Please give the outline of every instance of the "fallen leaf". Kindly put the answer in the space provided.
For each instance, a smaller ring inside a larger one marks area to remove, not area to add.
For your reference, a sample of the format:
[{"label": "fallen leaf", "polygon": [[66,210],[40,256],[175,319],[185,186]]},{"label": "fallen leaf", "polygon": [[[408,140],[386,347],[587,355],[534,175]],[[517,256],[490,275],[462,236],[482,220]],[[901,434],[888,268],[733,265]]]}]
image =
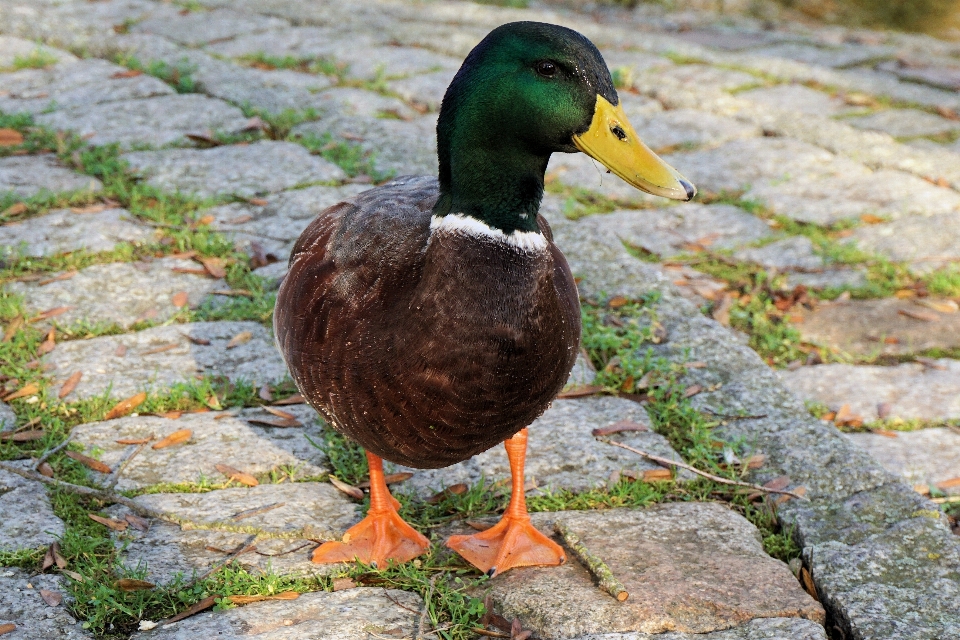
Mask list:
[{"label": "fallen leaf", "polygon": [[867,213],[860,216],[861,221],[867,224],[879,224],[885,222],[885,219],[879,216],[872,214]]},{"label": "fallen leaf", "polygon": [[871,433],[882,436],[890,438],[898,438],[899,434],[895,431],[883,429],[871,429]]},{"label": "fallen leaf", "polygon": [[260,387],[258,391],[258,397],[266,401],[271,402],[273,401],[273,396],[269,385],[265,384]]},{"label": "fallen leaf", "polygon": [[359,500],[363,500],[363,491],[356,487],[340,480],[334,476],[330,476],[329,479],[330,483],[337,489],[355,499]]},{"label": "fallen leaf", "polygon": [[834,417],[834,421],[838,423],[843,423],[855,415],[852,412],[849,404],[843,404],[840,408],[836,413]]},{"label": "fallen leaf", "polygon": [[261,198],[251,198],[246,201],[250,204],[257,206],[265,206],[270,203],[267,199]]},{"label": "fallen leaf", "polygon": [[937,488],[941,490],[945,490],[951,488],[960,487],[960,477],[955,477],[936,483]]},{"label": "fallen leaf", "polygon": [[288,412],[273,407],[265,406],[264,405],[263,409],[268,412],[278,417],[288,420],[296,420],[296,416]]},{"label": "fallen leaf", "polygon": [[39,589],[39,594],[46,604],[52,607],[58,606],[62,603],[63,597],[59,592],[43,589]]},{"label": "fallen leaf", "polygon": [[746,460],[744,464],[745,468],[750,469],[756,469],[761,468],[764,464],[766,460],[766,456],[762,454],[755,454]]},{"label": "fallen leaf", "polygon": [[273,406],[279,406],[301,404],[305,404],[305,399],[300,393],[296,393],[288,397],[274,402]]},{"label": "fallen leaf", "polygon": [[42,312],[28,321],[31,323],[41,321],[61,315],[74,308],[73,306],[62,306],[60,307],[56,307]]},{"label": "fallen leaf", "polygon": [[84,579],[82,575],[76,572],[68,570],[62,570],[61,573],[80,583],[84,583]]},{"label": "fallen leaf", "polygon": [[134,409],[145,401],[147,396],[146,392],[142,392],[121,401],[108,411],[103,420],[109,420],[121,417],[131,413]]},{"label": "fallen leaf", "polygon": [[201,258],[196,258],[203,265],[206,270],[212,277],[220,279],[226,277],[226,270],[223,264],[223,260],[216,257]]},{"label": "fallen leaf", "polygon": [[16,630],[16,625],[12,623],[5,623],[0,625],[0,635],[4,635],[12,632]]},{"label": "fallen leaf", "polygon": [[218,411],[222,410],[223,408],[219,399],[215,394],[211,394],[206,400],[205,403],[209,408]]},{"label": "fallen leaf", "polygon": [[188,295],[186,291],[182,291],[175,293],[172,297],[172,301],[173,305],[177,308],[182,308],[187,304],[188,300]]},{"label": "fallen leaf", "polygon": [[346,578],[339,578],[333,580],[333,591],[337,591],[351,589],[355,588],[359,585],[350,578],[348,577]]},{"label": "fallen leaf", "polygon": [[71,213],[82,214],[88,214],[101,212],[107,209],[107,206],[104,204],[96,203],[81,207],[75,207],[71,208]]},{"label": "fallen leaf", "polygon": [[626,305],[629,301],[623,296],[615,296],[609,300],[607,304],[611,309],[615,309],[620,308]]},{"label": "fallen leaf", "polygon": [[152,449],[160,449],[183,443],[189,440],[192,435],[192,431],[188,429],[182,429],[174,432],[156,443],[152,445]]},{"label": "fallen leaf", "polygon": [[62,399],[74,391],[74,390],[80,381],[83,375],[81,371],[76,371],[63,384],[58,394],[58,398]]},{"label": "fallen leaf", "polygon": [[243,331],[234,336],[227,344],[226,347],[227,349],[231,349],[248,342],[253,338],[251,331]]},{"label": "fallen leaf", "polygon": [[28,431],[11,432],[13,431],[0,432],[0,440],[16,442],[27,442],[39,440],[45,436],[45,432],[41,430],[26,430]]},{"label": "fallen leaf", "polygon": [[45,571],[49,568],[55,565],[60,569],[64,569],[67,565],[66,559],[61,555],[59,542],[55,541],[50,544],[45,554],[42,564],[42,571]]},{"label": "fallen leaf", "polygon": [[38,282],[38,286],[44,286],[50,284],[54,282],[70,279],[77,275],[79,272],[74,270],[62,273],[54,277],[42,280]]},{"label": "fallen leaf", "polygon": [[16,203],[1,212],[0,211],[0,215],[8,216],[13,217],[20,215],[27,212],[28,208],[25,203],[19,202],[21,203]]},{"label": "fallen leaf", "polygon": [[925,484],[917,484],[912,487],[914,491],[922,495],[929,496],[930,494],[930,489],[929,485]]},{"label": "fallen leaf", "polygon": [[683,396],[686,398],[688,398],[698,394],[702,392],[704,388],[700,385],[695,384],[685,389]]},{"label": "fallen leaf", "polygon": [[24,319],[22,315],[18,315],[8,324],[4,332],[2,342],[9,342],[24,323]]},{"label": "fallen leaf", "polygon": [[232,520],[237,521],[267,512],[276,509],[285,505],[285,503],[282,502],[278,503],[274,503],[259,507],[242,511],[235,514],[231,517]]},{"label": "fallen leaf", "polygon": [[621,420],[609,426],[600,428],[593,429],[591,433],[594,437],[605,436],[623,432],[627,432],[650,431],[646,425],[626,420]]},{"label": "fallen leaf", "polygon": [[187,340],[194,344],[203,346],[207,346],[211,344],[211,341],[207,339],[191,336],[185,333],[181,333]]},{"label": "fallen leaf", "polygon": [[169,625],[194,615],[212,607],[216,604],[216,600],[221,597],[218,595],[215,595],[206,597],[182,612],[172,617],[165,621],[165,625]]},{"label": "fallen leaf", "polygon": [[604,387],[593,385],[578,385],[580,386],[575,386],[561,392],[556,397],[560,399],[584,397],[594,395],[603,391],[604,391]]},{"label": "fallen leaf", "polygon": [[240,595],[228,596],[227,598],[232,604],[241,605],[262,601],[275,600],[293,600],[298,598],[300,594],[293,591],[288,591],[273,595]]},{"label": "fallen leaf", "polygon": [[131,514],[126,514],[124,518],[133,528],[139,531],[144,532],[149,529],[150,525],[149,521],[147,519]]},{"label": "fallen leaf", "polygon": [[259,483],[255,477],[227,465],[221,464],[216,464],[215,467],[220,473],[232,480],[251,487],[258,486]]},{"label": "fallen leaf", "polygon": [[274,420],[262,418],[248,418],[247,422],[252,425],[281,428],[290,428],[303,427],[302,423],[296,420],[290,420],[284,419]]},{"label": "fallen leaf", "polygon": [[111,468],[102,462],[96,459],[74,451],[66,451],[65,455],[79,462],[85,466],[100,473],[107,474],[111,473]]},{"label": "fallen leaf", "polygon": [[127,349],[127,347],[123,344],[119,344],[116,349],[114,353],[115,356],[120,357],[124,357],[126,353]]},{"label": "fallen leaf", "polygon": [[124,578],[118,580],[117,587],[122,591],[129,592],[154,589],[156,585],[150,582],[136,579]]},{"label": "fallen leaf", "polygon": [[117,532],[125,531],[128,527],[128,523],[126,521],[122,521],[96,515],[92,513],[88,513],[89,518]]},{"label": "fallen leaf", "polygon": [[898,314],[915,319],[928,322],[938,322],[940,319],[938,315],[932,312],[910,309],[898,309]]},{"label": "fallen leaf", "polygon": [[818,602],[820,601],[818,593],[815,584],[809,571],[806,567],[801,567],[800,574],[800,580],[805,590]]},{"label": "fallen leaf", "polygon": [[193,134],[189,133],[184,136],[193,141],[209,146],[220,146],[222,143],[213,136],[208,134]]},{"label": "fallen leaf", "polygon": [[934,310],[938,312],[946,314],[955,313],[960,310],[960,306],[953,300],[933,300],[925,298],[921,298],[914,301],[914,303]]},{"label": "fallen leaf", "polygon": [[905,299],[912,298],[916,296],[916,292],[910,289],[902,289],[894,292],[894,297],[901,299]]},{"label": "fallen leaf", "polygon": [[149,437],[141,438],[124,438],[115,440],[116,443],[124,445],[135,445],[144,444],[151,441],[153,439],[153,435]]},{"label": "fallen leaf", "polygon": [[223,412],[212,418],[216,421],[224,419],[236,417],[238,413],[230,412]]},{"label": "fallen leaf", "polygon": [[28,383],[20,389],[11,393],[3,398],[3,402],[9,402],[15,399],[33,395],[39,392],[39,387],[34,383]]},{"label": "fallen leaf", "polygon": [[790,480],[789,476],[781,475],[769,481],[762,485],[765,488],[770,489],[775,491],[779,491],[784,489],[790,484]]},{"label": "fallen leaf", "polygon": [[446,497],[454,495],[461,495],[466,492],[468,488],[466,484],[462,483],[457,483],[446,488],[427,499],[426,502],[430,504],[437,504],[443,500]]},{"label": "fallen leaf", "polygon": [[38,346],[37,353],[38,357],[51,352],[56,347],[55,333],[55,329],[51,328],[47,335],[45,340]]},{"label": "fallen leaf", "polygon": [[139,76],[143,74],[142,70],[132,69],[117,72],[111,75],[111,78],[117,79],[126,78],[130,78]]},{"label": "fallen leaf", "polygon": [[218,289],[210,292],[216,295],[230,296],[237,297],[251,297],[254,295],[251,291],[244,289]]},{"label": "fallen leaf", "polygon": [[183,411],[179,410],[174,410],[172,411],[164,412],[157,415],[164,418],[173,420],[178,419],[183,415]]},{"label": "fallen leaf", "polygon": [[891,415],[892,411],[892,404],[888,402],[882,402],[877,404],[877,410],[878,418],[882,419],[886,419]]},{"label": "fallen leaf", "polygon": [[9,128],[2,128],[0,131],[0,147],[19,146],[24,142],[24,137],[19,131]]},{"label": "fallen leaf", "polygon": [[664,481],[673,480],[673,473],[668,469],[652,469],[650,470],[644,470],[642,478],[643,482]]},{"label": "fallen leaf", "polygon": [[206,269],[197,268],[177,267],[173,267],[172,271],[176,273],[180,273],[198,275],[206,276],[208,273]]},{"label": "fallen leaf", "polygon": [[737,299],[732,294],[728,293],[721,298],[715,305],[711,313],[712,318],[724,326],[729,326],[730,322],[730,312],[734,304]]},{"label": "fallen leaf", "polygon": [[42,475],[49,478],[54,478],[54,473],[52,467],[47,462],[43,462],[38,468],[38,472]]},{"label": "fallen leaf", "polygon": [[180,346],[176,343],[172,343],[152,348],[142,352],[141,355],[149,355],[153,354],[160,353],[172,350]]},{"label": "fallen leaf", "polygon": [[[387,485],[400,483],[411,478],[414,474],[410,472],[399,472],[385,475],[384,480]],[[363,489],[370,487],[369,479],[358,483],[357,487]]]}]

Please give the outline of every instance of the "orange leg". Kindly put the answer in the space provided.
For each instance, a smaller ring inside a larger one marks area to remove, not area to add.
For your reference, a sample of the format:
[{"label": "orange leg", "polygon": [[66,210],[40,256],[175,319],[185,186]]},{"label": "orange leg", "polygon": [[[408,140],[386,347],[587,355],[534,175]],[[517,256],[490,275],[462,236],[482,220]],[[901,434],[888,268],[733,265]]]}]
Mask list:
[{"label": "orange leg", "polygon": [[397,511],[399,504],[390,494],[384,479],[382,459],[367,451],[370,471],[370,508],[366,517],[347,531],[341,541],[326,542],[315,550],[311,560],[316,563],[337,563],[357,560],[381,568],[386,567],[387,562],[404,563],[424,553],[430,545],[428,539],[402,520]]},{"label": "orange leg", "polygon": [[524,485],[524,466],[527,443],[527,429],[523,429],[504,443],[510,463],[512,479],[512,488],[510,504],[502,518],[495,526],[485,531],[469,536],[452,536],[445,544],[473,565],[491,577],[515,567],[546,565],[559,565],[565,562],[565,554],[562,548],[531,525],[525,502]]}]

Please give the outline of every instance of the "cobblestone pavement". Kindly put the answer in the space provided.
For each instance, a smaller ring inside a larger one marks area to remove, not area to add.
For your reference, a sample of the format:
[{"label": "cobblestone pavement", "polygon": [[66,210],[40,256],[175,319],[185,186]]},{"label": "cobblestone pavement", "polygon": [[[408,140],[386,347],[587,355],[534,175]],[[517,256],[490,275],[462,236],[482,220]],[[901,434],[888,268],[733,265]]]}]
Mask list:
[{"label": "cobblestone pavement", "polygon": [[[243,0],[0,0],[0,319],[5,329],[0,356],[0,634],[8,638],[469,638],[473,627],[518,622],[538,639],[940,639],[960,637],[960,510],[960,46],[926,37],[808,26],[643,5],[634,10],[555,4],[519,9],[458,2]],[[487,582],[438,549],[444,535],[484,526],[504,504],[505,455],[497,448],[453,467],[397,478],[408,518],[433,536],[436,549],[422,562],[384,571],[309,563],[316,541],[336,538],[361,516],[360,503],[327,481],[362,482],[357,453],[296,398],[268,327],[273,296],[295,238],[318,211],[393,175],[435,173],[435,124],[441,96],[464,56],[493,26],[521,18],[565,24],[594,40],[614,74],[625,110],[646,142],[701,188],[696,202],[676,205],[640,194],[580,154],[552,158],[543,210],[579,281],[585,309],[585,349],[566,394],[531,427],[529,498],[541,530],[562,522],[608,563],[633,595],[622,605],[598,589],[584,566],[516,570]],[[664,468],[593,438],[593,429],[624,429],[615,436],[634,448],[805,497],[737,493],[682,472],[664,482]],[[125,493],[123,504],[45,487],[49,479]],[[610,330],[631,346],[614,357],[586,338]],[[627,363],[638,347],[649,356],[634,378]],[[192,605],[203,611],[180,622],[155,625]],[[479,599],[487,592],[497,616],[480,619]]]}]

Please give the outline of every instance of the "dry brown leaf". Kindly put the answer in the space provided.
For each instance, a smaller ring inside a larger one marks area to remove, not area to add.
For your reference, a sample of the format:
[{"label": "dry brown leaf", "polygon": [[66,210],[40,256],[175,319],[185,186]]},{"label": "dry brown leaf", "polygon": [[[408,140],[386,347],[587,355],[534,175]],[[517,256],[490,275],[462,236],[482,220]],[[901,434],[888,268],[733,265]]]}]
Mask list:
[{"label": "dry brown leaf", "polygon": [[159,449],[180,444],[189,440],[192,435],[192,431],[189,429],[182,429],[174,432],[151,446],[154,449]]},{"label": "dry brown leaf", "polygon": [[98,203],[92,204],[81,207],[75,207],[71,208],[71,213],[82,214],[88,214],[101,212],[107,209],[107,207],[105,204]]},{"label": "dry brown leaf", "polygon": [[274,420],[263,418],[248,418],[247,422],[252,425],[280,428],[290,428],[303,427],[302,423],[296,420],[279,419]]},{"label": "dry brown leaf", "polygon": [[882,402],[877,404],[877,410],[878,418],[882,419],[886,419],[891,415],[893,407],[891,403],[887,402]]},{"label": "dry brown leaf", "polygon": [[[898,438],[899,434],[895,431],[883,429],[871,429],[871,433],[882,436],[890,438]],[[854,426],[859,426],[858,424]]]},{"label": "dry brown leaf", "polygon": [[50,606],[53,607],[59,606],[62,602],[63,598],[62,594],[58,592],[44,589],[39,589],[39,593],[44,602]]},{"label": "dry brown leaf", "polygon": [[226,345],[226,349],[231,349],[248,342],[253,338],[251,331],[243,331],[234,336]]},{"label": "dry brown leaf", "polygon": [[82,575],[76,572],[68,570],[61,570],[61,573],[69,577],[77,582],[82,583],[85,581]]},{"label": "dry brown leaf", "polygon": [[160,353],[172,350],[180,346],[176,343],[170,343],[172,344],[163,345],[149,349],[141,353],[141,355],[149,355],[153,354]]},{"label": "dry brown leaf", "polygon": [[125,530],[129,527],[127,521],[122,521],[100,516],[92,513],[88,513],[88,517],[93,520],[108,527],[112,530],[120,532]]},{"label": "dry brown leaf", "polygon": [[178,419],[183,415],[183,411],[179,410],[174,410],[172,411],[164,412],[156,415],[164,418],[173,420]]},{"label": "dry brown leaf", "polygon": [[463,483],[457,483],[446,488],[427,499],[426,502],[430,504],[437,504],[443,500],[446,497],[453,495],[460,495],[466,492],[468,489],[467,485]]},{"label": "dry brown leaf", "polygon": [[902,289],[894,292],[894,297],[901,299],[906,299],[913,298],[917,295],[915,291],[910,289]]},{"label": "dry brown leaf", "polygon": [[172,301],[173,305],[177,308],[182,308],[187,304],[188,300],[188,295],[186,291],[182,291],[175,293],[172,297]]},{"label": "dry brown leaf", "polygon": [[25,203],[19,202],[21,203],[16,203],[1,212],[0,214],[12,217],[20,215],[27,212],[28,208]]},{"label": "dry brown leaf", "polygon": [[673,476],[672,472],[668,469],[651,469],[649,470],[644,470],[642,478],[643,482],[665,481],[672,480]]},{"label": "dry brown leaf", "polygon": [[296,420],[296,416],[288,412],[275,408],[267,406],[264,406],[263,409],[268,412],[278,417],[282,418],[286,420]]},{"label": "dry brown leaf", "polygon": [[144,532],[148,530],[151,525],[147,519],[131,514],[126,514],[124,518],[133,528],[139,531]]},{"label": "dry brown leaf", "polygon": [[56,345],[55,334],[55,329],[51,328],[47,335],[46,339],[40,344],[37,350],[37,356],[39,357],[44,355],[53,351]]},{"label": "dry brown leaf", "polygon": [[734,304],[737,299],[733,295],[728,293],[721,298],[715,305],[711,314],[712,318],[724,326],[729,326],[730,322],[730,312]]},{"label": "dry brown leaf", "polygon": [[66,559],[61,555],[59,542],[55,541],[49,545],[42,562],[42,571],[45,571],[49,568],[55,565],[60,569],[64,569],[67,565]]},{"label": "dry brown leaf", "polygon": [[266,206],[270,202],[263,198],[250,198],[247,203],[257,206]]},{"label": "dry brown leaf", "polygon": [[107,474],[111,473],[111,468],[102,462],[96,459],[74,451],[66,451],[65,455],[77,461],[91,469],[100,473]]},{"label": "dry brown leaf", "polygon": [[61,315],[74,308],[73,306],[61,306],[59,307],[52,308],[42,312],[28,321],[31,323],[41,321]]},{"label": "dry brown leaf", "polygon": [[804,588],[815,600],[820,601],[818,593],[815,584],[809,571],[806,567],[801,567],[800,574],[801,582]]},{"label": "dry brown leaf", "polygon": [[[411,478],[414,474],[410,472],[399,472],[397,473],[387,474],[384,476],[384,480],[387,485],[403,482]],[[365,480],[357,484],[357,488],[367,489],[371,486],[369,480]]]},{"label": "dry brown leaf", "polygon": [[255,602],[273,600],[293,600],[298,598],[300,594],[293,591],[289,591],[271,595],[240,595],[228,596],[227,598],[232,604],[239,605],[243,605]]},{"label": "dry brown leaf", "polygon": [[615,309],[620,308],[626,305],[629,301],[623,296],[615,296],[609,300],[607,304],[611,309]]},{"label": "dry brown leaf", "polygon": [[269,385],[265,384],[259,388],[258,393],[258,397],[265,401],[272,402],[273,398],[272,392]]},{"label": "dry brown leaf", "polygon": [[19,146],[24,142],[24,137],[19,131],[9,128],[2,128],[0,131],[0,147]]},{"label": "dry brown leaf", "polygon": [[198,275],[205,276],[209,275],[206,269],[199,268],[177,267],[173,267],[172,271],[176,273],[180,273]]},{"label": "dry brown leaf", "polygon": [[207,346],[211,344],[210,340],[202,338],[194,337],[184,333],[180,335],[183,335],[189,341],[194,344],[203,346]]},{"label": "dry brown leaf", "polygon": [[251,487],[258,486],[259,483],[255,477],[249,474],[224,464],[216,464],[215,467],[220,473],[232,480]]},{"label": "dry brown leaf", "polygon": [[226,271],[222,259],[215,257],[202,258],[196,258],[204,267],[210,276],[220,279],[226,277]]},{"label": "dry brown leaf", "polygon": [[340,480],[334,476],[330,476],[329,479],[330,483],[337,489],[355,499],[359,500],[363,500],[363,491],[356,487]]},{"label": "dry brown leaf", "polygon": [[218,411],[222,410],[223,408],[219,399],[215,394],[211,394],[206,400],[205,403],[209,409],[213,410]]},{"label": "dry brown leaf", "polygon": [[834,421],[838,423],[844,422],[848,420],[854,416],[852,412],[849,404],[843,404],[840,408],[836,413],[834,417]]},{"label": "dry brown leaf", "polygon": [[148,437],[140,438],[124,438],[114,441],[119,444],[126,445],[135,445],[144,444],[151,441],[153,439],[153,436]]},{"label": "dry brown leaf", "polygon": [[934,310],[935,311],[946,314],[957,313],[960,307],[954,300],[933,300],[926,298],[922,298],[914,301],[914,303]]},{"label": "dry brown leaf", "polygon": [[74,270],[72,271],[64,272],[54,277],[42,280],[38,282],[38,286],[45,286],[54,282],[70,279],[77,275],[78,271]]},{"label": "dry brown leaf", "polygon": [[143,72],[141,70],[133,69],[127,69],[129,70],[121,71],[117,72],[111,75],[111,78],[117,79],[128,78],[136,77],[142,75]]},{"label": "dry brown leaf", "polygon": [[0,635],[4,635],[12,632],[16,630],[16,625],[12,623],[4,623],[0,625]]},{"label": "dry brown leaf", "polygon": [[224,419],[236,417],[239,414],[232,412],[223,412],[212,418],[216,421]]},{"label": "dry brown leaf", "polygon": [[250,291],[245,289],[218,289],[211,292],[212,293],[218,295],[240,297],[253,297],[254,294]]},{"label": "dry brown leaf", "polygon": [[762,454],[754,454],[744,462],[745,468],[750,469],[757,469],[763,466],[766,460],[766,456]]},{"label": "dry brown leaf", "polygon": [[769,481],[762,485],[764,488],[771,489],[775,491],[779,491],[784,489],[790,484],[790,480],[789,476],[781,475]]},{"label": "dry brown leaf", "polygon": [[39,388],[37,384],[33,383],[28,383],[21,388],[4,397],[3,402],[9,402],[15,399],[33,395],[39,392]]},{"label": "dry brown leaf", "polygon": [[941,318],[935,313],[921,310],[909,309],[898,309],[899,314],[910,318],[928,322],[938,322]]},{"label": "dry brown leaf", "polygon": [[76,371],[64,382],[58,394],[58,398],[62,399],[74,391],[74,390],[79,383],[83,375],[81,371]]},{"label": "dry brown leaf", "polygon": [[131,413],[134,409],[145,401],[147,396],[144,391],[119,402],[104,415],[104,420],[109,420],[121,417]]},{"label": "dry brown leaf", "polygon": [[956,487],[960,487],[960,477],[955,477],[936,483],[937,489],[944,490]]},{"label": "dry brown leaf", "polygon": [[165,621],[165,625],[169,625],[173,623],[187,618],[212,607],[216,604],[216,600],[221,596],[217,595],[214,595],[206,597],[182,612],[172,617]]},{"label": "dry brown leaf", "polygon": [[578,385],[563,391],[557,395],[557,398],[564,399],[591,396],[604,391],[604,387],[593,385]]},{"label": "dry brown leaf", "polygon": [[4,332],[2,342],[9,342],[24,323],[24,319],[22,315],[18,315],[8,324]]},{"label": "dry brown leaf", "polygon": [[885,222],[885,219],[879,216],[872,214],[867,213],[860,216],[861,221],[867,224],[879,224]]},{"label": "dry brown leaf", "polygon": [[120,357],[124,357],[126,353],[127,349],[127,347],[123,344],[119,344],[116,349],[114,353],[115,356]]},{"label": "dry brown leaf", "polygon": [[355,588],[359,585],[350,578],[348,577],[346,578],[338,578],[333,580],[333,591],[337,591],[351,589]]},{"label": "dry brown leaf", "polygon": [[154,589],[156,585],[150,582],[136,579],[124,578],[117,581],[117,587],[122,591],[129,592]]},{"label": "dry brown leaf", "polygon": [[648,427],[642,424],[626,420],[622,420],[606,427],[592,429],[591,434],[596,437],[610,435],[623,432],[649,431]]},{"label": "dry brown leaf", "polygon": [[44,461],[38,468],[38,472],[42,475],[49,478],[53,478],[54,474],[53,470],[50,464]]},{"label": "dry brown leaf", "polygon": [[10,431],[4,432],[0,432],[0,440],[16,442],[27,442],[39,440],[45,436],[45,432],[41,430],[28,430],[16,432]]},{"label": "dry brown leaf", "polygon": [[296,393],[288,397],[274,402],[274,406],[279,406],[301,404],[305,404],[305,400],[301,393]]},{"label": "dry brown leaf", "polygon": [[698,394],[702,392],[704,388],[700,385],[695,384],[685,389],[683,396],[686,398],[688,398]]}]

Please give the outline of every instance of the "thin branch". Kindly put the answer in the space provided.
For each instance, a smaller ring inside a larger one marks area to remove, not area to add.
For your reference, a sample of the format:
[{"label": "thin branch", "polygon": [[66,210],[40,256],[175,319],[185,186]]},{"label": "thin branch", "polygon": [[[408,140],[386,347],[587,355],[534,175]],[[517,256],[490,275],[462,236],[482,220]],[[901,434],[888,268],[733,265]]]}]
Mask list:
[{"label": "thin branch", "polygon": [[106,490],[112,490],[119,480],[121,474],[136,455],[137,455],[145,448],[148,443],[142,443],[131,451],[118,465],[108,478],[104,486]]},{"label": "thin branch", "polygon": [[45,452],[35,464],[34,469],[39,470],[39,467],[53,455],[65,448],[70,442],[75,434],[72,430],[67,436],[65,440],[55,447]]},{"label": "thin branch", "polygon": [[764,493],[783,494],[802,500],[809,500],[802,495],[786,490],[773,489],[750,483],[731,480],[707,473],[684,463],[654,455],[634,448],[619,442],[603,439],[602,441],[614,446],[625,449],[644,457],[665,467],[674,466],[682,468],[701,476],[722,484],[745,487]]},{"label": "thin branch", "polygon": [[219,561],[214,563],[207,571],[195,579],[191,584],[195,584],[200,582],[234,560],[241,555],[249,551],[255,550],[257,540],[258,536],[254,534],[250,536],[226,557]]}]

